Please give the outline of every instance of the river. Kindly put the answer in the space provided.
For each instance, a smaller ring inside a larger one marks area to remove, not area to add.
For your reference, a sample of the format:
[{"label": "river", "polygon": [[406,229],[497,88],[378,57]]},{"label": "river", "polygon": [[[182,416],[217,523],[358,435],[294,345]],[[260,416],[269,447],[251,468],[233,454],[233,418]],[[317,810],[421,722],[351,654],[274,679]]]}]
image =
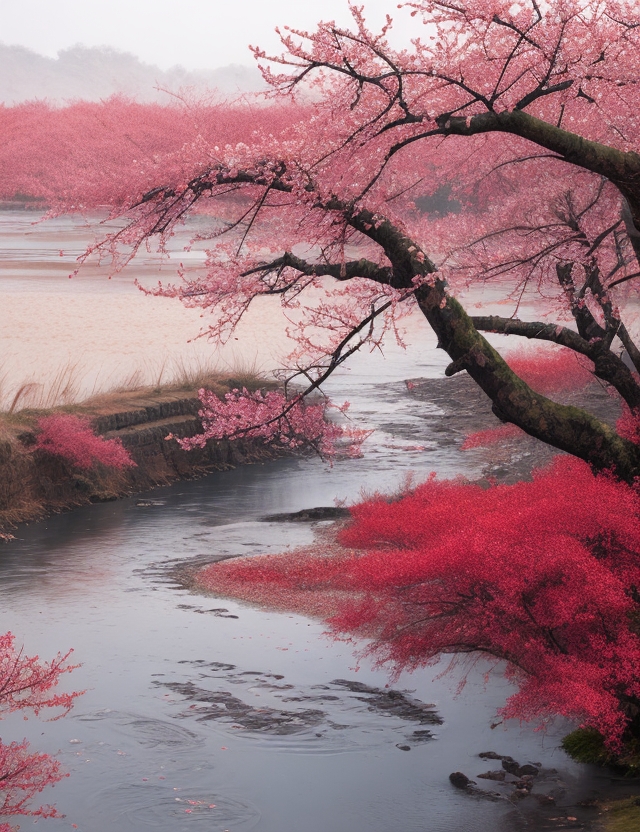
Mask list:
[{"label": "river", "polygon": [[[42,797],[56,804],[64,818],[37,822],[52,831],[133,832],[151,827],[161,832],[206,829],[215,832],[500,832],[582,825],[594,812],[575,803],[609,788],[608,776],[572,763],[557,746],[568,725],[559,721],[542,733],[516,723],[495,725],[495,713],[512,689],[498,671],[485,679],[483,662],[469,668],[466,687],[456,696],[460,671],[441,675],[447,664],[400,677],[390,697],[386,673],[356,659],[357,645],[329,640],[321,622],[190,593],[176,578],[176,566],[202,563],[220,556],[277,552],[312,541],[313,527],[308,524],[261,521],[262,516],[357,499],[362,492],[396,489],[409,474],[521,477],[546,454],[527,440],[496,451],[459,451],[464,434],[493,424],[487,406],[464,378],[441,379],[444,361],[418,320],[411,336],[428,344],[405,352],[390,344],[384,355],[365,355],[333,381],[331,392],[337,400],[350,399],[355,423],[377,428],[361,459],[338,461],[331,468],[317,459],[285,459],[211,475],[119,501],[87,507],[18,529],[16,540],[0,549],[0,631],[12,630],[29,655],[49,656],[73,646],[78,668],[63,684],[85,691],[68,717],[51,722],[13,715],[2,721],[2,740],[28,738],[34,749],[57,755],[70,775]],[[122,315],[140,299],[123,276],[107,284],[87,275],[74,295],[55,257],[79,234],[72,222],[29,227],[29,246],[23,240],[27,215],[0,214],[0,238],[11,253],[0,265],[0,293],[23,316],[3,345],[14,379],[30,374],[32,353],[81,354],[94,360],[89,324],[67,348],[45,342],[55,335],[32,319],[31,337],[23,340],[28,317],[82,298]],[[519,802],[474,798],[451,787],[448,773],[461,770],[471,777],[496,766],[477,755],[490,750],[544,766],[539,792],[554,795],[556,803],[545,807],[532,798]],[[180,341],[183,326],[195,321],[176,306],[162,323],[178,322],[170,337]],[[161,338],[152,312],[142,336]]]}]

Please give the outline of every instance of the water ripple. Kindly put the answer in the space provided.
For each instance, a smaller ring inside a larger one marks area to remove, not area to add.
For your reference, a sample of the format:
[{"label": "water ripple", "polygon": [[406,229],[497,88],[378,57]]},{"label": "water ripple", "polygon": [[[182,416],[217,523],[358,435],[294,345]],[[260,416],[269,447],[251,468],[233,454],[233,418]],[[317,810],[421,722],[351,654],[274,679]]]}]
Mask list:
[{"label": "water ripple", "polygon": [[119,711],[104,710],[88,715],[83,715],[76,718],[81,722],[93,722],[108,721],[110,730],[134,740],[139,744],[149,748],[173,748],[178,749],[194,747],[203,744],[203,739],[195,733],[174,722],[152,718],[138,714]]}]

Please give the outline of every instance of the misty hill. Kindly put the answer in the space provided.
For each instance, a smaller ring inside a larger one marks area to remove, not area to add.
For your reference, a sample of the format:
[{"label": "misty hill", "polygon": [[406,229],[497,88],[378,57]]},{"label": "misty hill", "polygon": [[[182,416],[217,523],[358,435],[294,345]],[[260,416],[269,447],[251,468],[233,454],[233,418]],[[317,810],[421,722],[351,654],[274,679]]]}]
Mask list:
[{"label": "misty hill", "polygon": [[9,105],[32,99],[46,100],[53,104],[62,104],[75,99],[96,101],[120,92],[141,102],[155,101],[164,102],[168,101],[168,95],[155,89],[159,87],[176,92],[182,88],[193,88],[196,93],[216,89],[225,95],[234,95],[243,92],[257,92],[265,87],[257,67],[238,65],[231,65],[213,70],[189,71],[178,65],[164,72],[156,66],[143,63],[134,55],[109,48],[89,48],[78,46],[58,52],[58,58],[48,58],[23,47],[0,44],[0,101]]}]

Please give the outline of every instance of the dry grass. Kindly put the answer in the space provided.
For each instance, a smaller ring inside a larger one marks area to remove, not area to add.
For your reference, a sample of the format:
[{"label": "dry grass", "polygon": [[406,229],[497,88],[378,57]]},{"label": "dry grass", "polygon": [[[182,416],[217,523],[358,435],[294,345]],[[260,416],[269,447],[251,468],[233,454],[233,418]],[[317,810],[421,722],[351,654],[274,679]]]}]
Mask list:
[{"label": "dry grass", "polygon": [[233,362],[225,362],[221,368],[222,377],[229,381],[230,386],[241,389],[246,387],[249,390],[253,390],[259,387],[274,383],[272,379],[270,383],[260,369],[257,354],[253,360],[242,358],[235,359]]},{"label": "dry grass", "polygon": [[[179,359],[167,367],[165,362],[160,369],[155,387],[157,389],[164,388],[191,390],[209,386],[213,382],[221,378],[224,374],[216,362],[200,359],[187,363],[183,359]],[[160,380],[164,380],[162,386]]]},{"label": "dry grass", "polygon": [[21,399],[25,399],[36,392],[41,386],[33,382],[25,382],[17,390],[12,399],[8,409],[8,413],[12,413],[16,410],[17,406]]},{"label": "dry grass", "polygon": [[606,832],[636,832],[640,827],[640,797],[635,797],[611,803],[604,805],[599,828]]},{"label": "dry grass", "polygon": [[73,403],[78,400],[82,377],[79,363],[69,363],[60,369],[49,384],[45,384],[29,378],[12,388],[8,383],[8,372],[0,376],[0,409],[10,414],[26,408],[48,409],[56,406]]},{"label": "dry grass", "polygon": [[90,409],[94,406],[109,407],[132,393],[143,395],[197,391],[203,387],[223,392],[236,387],[252,389],[273,385],[273,381],[261,374],[256,361],[221,365],[216,362],[199,360],[188,363],[182,360],[171,363],[165,360],[159,367],[136,368],[124,379],[113,385],[95,383],[89,395],[82,395],[84,371],[79,363],[70,363],[60,369],[49,384],[28,379],[16,386],[10,387],[7,382],[8,373],[0,374],[0,422],[6,422],[6,416],[18,416],[62,407],[67,412]]}]

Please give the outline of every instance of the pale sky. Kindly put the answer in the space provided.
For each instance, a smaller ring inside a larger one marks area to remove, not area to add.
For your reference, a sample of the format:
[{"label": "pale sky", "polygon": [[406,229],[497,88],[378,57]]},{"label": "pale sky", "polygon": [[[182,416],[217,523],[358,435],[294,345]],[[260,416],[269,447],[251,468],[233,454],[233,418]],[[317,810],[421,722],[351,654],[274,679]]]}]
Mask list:
[{"label": "pale sky", "polygon": [[[211,69],[231,63],[251,64],[253,60],[247,48],[248,43],[278,52],[278,41],[273,31],[276,25],[310,29],[319,20],[333,20],[345,26],[350,19],[346,0],[203,0],[0,0],[0,43],[24,46],[49,57],[55,57],[60,50],[79,44],[89,47],[106,46],[133,53],[145,62],[155,64],[164,70],[179,63],[188,69]],[[368,18],[377,29],[389,12],[397,23],[398,37],[406,43],[409,35],[422,34],[420,25],[409,19],[407,11],[397,9],[397,0],[359,0],[365,6]]]}]

